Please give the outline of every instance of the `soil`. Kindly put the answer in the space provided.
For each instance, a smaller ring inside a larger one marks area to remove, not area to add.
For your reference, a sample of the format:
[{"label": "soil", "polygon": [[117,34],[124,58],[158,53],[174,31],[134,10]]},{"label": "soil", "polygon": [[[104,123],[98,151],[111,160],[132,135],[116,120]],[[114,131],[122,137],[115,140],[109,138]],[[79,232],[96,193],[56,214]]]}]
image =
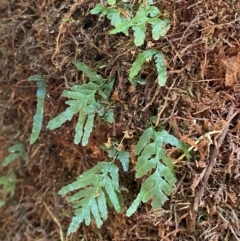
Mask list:
[{"label": "soil", "polygon": [[[151,46],[163,52],[168,72],[167,85],[157,89],[155,65],[150,62],[144,65],[141,76],[146,79],[146,84],[134,86],[128,81],[128,71],[139,49],[134,46],[132,32],[128,37],[123,34],[110,35],[111,26],[109,20],[88,13],[98,1],[48,0],[50,1],[0,0],[0,136],[0,160],[7,156],[8,147],[21,141],[26,147],[29,160],[27,164],[21,159],[4,168],[0,165],[1,176],[7,174],[10,168],[17,174],[17,183],[14,196],[8,198],[0,213],[0,240],[6,241],[101,240],[148,240],[179,241],[183,240],[208,241],[240,241],[240,142],[239,138],[240,130],[240,4],[239,0],[178,0],[168,0],[156,1],[156,6],[171,20],[171,27],[166,36],[155,42],[151,37],[151,30],[147,32],[145,43],[140,49],[144,50]],[[90,226],[81,225],[77,232],[68,237],[65,236],[73,214],[72,206],[57,193],[63,186],[75,180],[82,173],[100,161],[107,159],[106,153],[101,150],[99,145],[107,142],[108,138],[120,143],[125,131],[132,131],[133,137],[124,142],[124,148],[132,153],[130,173],[120,173],[121,184],[129,190],[124,201],[127,208],[138,193],[142,181],[134,178],[134,167],[135,161],[132,150],[143,130],[150,125],[149,119],[156,114],[160,129],[165,129],[192,147],[190,161],[183,157],[174,148],[168,147],[168,152],[174,161],[177,180],[175,191],[160,210],[152,211],[150,203],[142,204],[134,215],[130,217],[110,211],[108,219],[99,230],[93,221]],[[76,118],[52,132],[46,128],[48,122],[65,109],[64,99],[60,96],[63,90],[86,80],[83,74],[77,71],[72,62],[75,58],[80,60],[105,77],[114,76],[116,80],[111,98],[110,105],[115,107],[115,124],[109,126],[97,120],[87,146],[74,145],[73,141]],[[45,76],[47,87],[47,94],[45,99],[43,128],[38,140],[31,146],[29,142],[33,119],[36,109],[36,85],[26,79],[35,74],[41,74]]]}]

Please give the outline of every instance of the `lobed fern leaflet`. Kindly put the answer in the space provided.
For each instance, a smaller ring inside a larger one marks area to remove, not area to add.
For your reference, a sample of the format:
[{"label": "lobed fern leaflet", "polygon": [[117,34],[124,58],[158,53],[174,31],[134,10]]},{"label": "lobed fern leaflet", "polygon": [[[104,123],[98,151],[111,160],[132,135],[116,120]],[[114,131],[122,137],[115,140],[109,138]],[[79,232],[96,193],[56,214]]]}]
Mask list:
[{"label": "lobed fern leaflet", "polygon": [[121,14],[118,9],[114,8],[112,8],[106,7],[101,4],[96,4],[96,6],[89,12],[92,14],[99,14],[100,12],[100,17],[103,16],[107,16],[107,17],[110,21],[112,26],[116,26],[125,21],[127,20],[125,18],[121,16]]},{"label": "lobed fern leaflet", "polygon": [[99,162],[98,164],[78,177],[76,181],[62,188],[59,192],[60,195],[65,195],[73,191],[77,191],[76,193],[67,197],[68,201],[73,203],[73,208],[76,209],[70,225],[68,231],[68,235],[76,231],[80,224],[83,222],[88,226],[93,218],[99,228],[102,225],[104,220],[106,220],[108,215],[108,211],[107,206],[113,206],[117,212],[121,212],[123,204],[121,194],[119,189],[119,185],[118,168],[114,163],[106,162]]},{"label": "lobed fern leaflet", "polygon": [[113,5],[116,4],[116,0],[107,0],[107,1],[109,5]]},{"label": "lobed fern leaflet", "polygon": [[79,61],[74,62],[74,64],[78,69],[78,70],[83,72],[89,79],[90,77],[90,82],[80,85],[76,85],[72,86],[70,90],[64,90],[61,96],[66,97],[70,99],[65,102],[69,107],[49,122],[47,127],[51,130],[58,128],[64,123],[71,120],[75,114],[79,114],[78,120],[75,129],[75,134],[74,143],[77,144],[81,143],[84,147],[87,145],[90,135],[93,129],[94,119],[97,112],[101,116],[105,113],[103,104],[95,99],[95,95],[98,93],[101,98],[106,101],[109,97],[112,90],[114,79],[108,83],[107,80],[103,78],[83,63]]},{"label": "lobed fern leaflet", "polygon": [[135,76],[139,73],[142,67],[143,63],[149,60],[153,57],[155,58],[155,63],[157,71],[158,77],[158,83],[160,86],[164,86],[166,82],[167,78],[167,73],[166,68],[162,54],[158,51],[154,49],[149,49],[151,50],[142,51],[144,52],[139,53],[137,58],[132,65],[131,69],[130,67],[130,72],[129,76],[131,81],[134,81]]},{"label": "lobed fern leaflet", "polygon": [[168,133],[167,131],[163,130],[159,132],[155,131],[152,127],[144,131],[137,144],[134,151],[138,158],[136,165],[136,178],[140,178],[146,175],[151,171],[154,171],[146,179],[142,184],[140,192],[137,197],[127,211],[127,216],[131,216],[137,209],[137,208],[141,202],[146,202],[150,200],[153,210],[155,210],[161,207],[167,199],[167,195],[169,195],[172,193],[174,185],[176,181],[173,170],[173,165],[172,160],[168,157],[163,145],[166,144],[170,144],[184,151],[185,155],[189,157],[188,149],[186,145],[173,136]]},{"label": "lobed fern leaflet", "polygon": [[130,157],[130,153],[124,150],[118,150],[118,149],[114,143],[106,143],[108,144],[104,144],[100,145],[101,148],[108,153],[108,157],[114,160],[117,159],[121,164],[125,173],[126,172],[129,170]]},{"label": "lobed fern leaflet", "polygon": [[9,153],[7,157],[5,157],[3,161],[2,166],[5,167],[17,159],[17,158],[22,157],[25,161],[27,164],[28,160],[28,159],[24,144],[23,143],[19,143],[17,144],[16,144],[8,148],[8,153]]}]

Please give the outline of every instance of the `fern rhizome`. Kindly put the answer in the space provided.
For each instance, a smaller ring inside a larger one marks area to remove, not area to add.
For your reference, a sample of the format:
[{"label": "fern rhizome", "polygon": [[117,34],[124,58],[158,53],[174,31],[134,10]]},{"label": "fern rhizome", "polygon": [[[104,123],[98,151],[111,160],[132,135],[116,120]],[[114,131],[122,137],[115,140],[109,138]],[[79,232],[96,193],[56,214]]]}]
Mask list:
[{"label": "fern rhizome", "polygon": [[[107,218],[109,208],[113,208],[117,212],[126,212],[126,216],[131,216],[137,209],[140,204],[150,201],[153,210],[160,209],[173,191],[176,181],[173,168],[173,163],[170,157],[168,157],[165,147],[166,145],[175,147],[183,151],[185,156],[189,156],[188,149],[186,145],[165,130],[154,129],[153,127],[149,127],[143,132],[134,148],[134,153],[130,153],[121,146],[122,143],[107,143],[101,146],[108,154],[107,160],[102,160],[93,167],[80,175],[77,180],[63,187],[59,192],[59,194],[66,197],[67,201],[71,203],[74,210],[74,215],[68,230],[68,235],[76,231],[81,223],[89,225],[93,220],[99,228]],[[93,130],[95,118],[98,116],[111,124],[114,122],[114,108],[109,108],[108,104],[113,88],[115,80],[113,77],[105,78],[79,60],[72,61],[78,70],[85,74],[89,81],[80,85],[74,85],[69,89],[63,91],[61,96],[68,99],[65,102],[67,106],[65,110],[50,121],[47,126],[51,130],[58,128],[67,121],[71,121],[74,116],[78,117],[75,129],[74,143],[84,146],[88,144],[89,138]],[[151,26],[153,40],[158,40],[161,36],[165,36],[169,28],[169,20],[163,16],[159,9],[153,5],[153,1],[149,0],[132,7],[128,1],[121,1],[124,6],[124,17],[115,2],[109,0],[107,5],[98,4],[89,12],[92,14],[99,14],[101,18],[105,16],[110,20],[110,24],[115,28],[110,31],[110,34],[116,34],[121,32],[127,36],[130,28],[133,33],[133,43],[137,47],[143,45],[146,35],[147,27]],[[129,70],[129,80],[136,85],[140,78],[138,75],[141,71],[143,63],[154,59],[157,76],[157,82],[160,88],[165,85],[167,78],[167,73],[163,55],[160,50],[152,49],[142,49],[137,50],[137,57]],[[123,190],[127,190],[119,184],[119,168],[122,167],[122,172],[129,172],[130,158],[131,154],[135,155],[137,160],[134,166],[130,167],[135,171],[135,178],[144,180],[141,185],[140,191],[136,196],[131,205],[125,210]],[[38,86],[37,96],[38,100],[37,105],[37,111],[33,121],[33,130],[30,142],[33,144],[39,135],[42,124],[44,100],[46,92],[46,87],[44,78],[40,75],[29,77],[29,80],[37,82]]]}]

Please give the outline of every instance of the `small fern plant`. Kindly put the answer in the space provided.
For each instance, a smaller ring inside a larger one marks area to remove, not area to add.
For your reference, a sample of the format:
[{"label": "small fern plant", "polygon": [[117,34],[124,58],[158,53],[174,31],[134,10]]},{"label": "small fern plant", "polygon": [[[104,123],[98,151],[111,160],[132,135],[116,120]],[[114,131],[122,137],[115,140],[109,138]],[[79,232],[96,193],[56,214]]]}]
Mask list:
[{"label": "small fern plant", "polygon": [[[61,113],[49,122],[47,127],[51,130],[58,128],[65,122],[71,120],[75,114],[78,114],[78,120],[75,129],[75,134],[74,143],[78,145],[81,141],[82,146],[87,146],[90,135],[93,129],[95,115],[97,114],[100,116],[106,117],[106,119],[110,121],[114,119],[109,117],[112,112],[112,110],[105,111],[105,107],[104,102],[107,102],[111,93],[113,86],[114,82],[114,78],[109,80],[105,79],[80,61],[76,61],[72,63],[91,80],[87,83],[79,85],[75,85],[70,88],[70,90],[64,90],[61,96],[69,98],[65,103],[69,106],[66,110]],[[99,96],[98,100],[97,101],[96,96]]]},{"label": "small fern plant", "polygon": [[[110,34],[116,34],[120,32],[125,33],[128,37],[128,32],[131,27],[134,33],[134,43],[137,47],[143,45],[146,36],[147,24],[152,25],[152,36],[154,40],[158,40],[160,37],[165,36],[170,27],[169,20],[166,18],[159,18],[163,16],[160,11],[156,6],[152,6],[152,1],[145,1],[145,3],[140,4],[136,13],[134,17],[130,17],[133,15],[133,11],[129,7],[127,10],[117,7],[113,1],[110,5],[106,7],[101,4],[97,4],[90,12],[92,14],[100,14],[100,16],[106,16],[111,22],[111,24],[116,28],[112,30],[111,29]],[[134,62],[130,70],[129,79],[134,84],[145,81],[135,76],[140,72],[142,67],[143,63],[148,61],[154,57],[158,76],[157,81],[160,86],[164,86],[166,82],[167,78],[167,74],[166,67],[162,53],[159,51],[154,49],[150,49],[139,53],[137,58]],[[127,17],[122,15],[123,11]]]},{"label": "small fern plant", "polygon": [[[130,152],[119,150],[115,144],[109,144],[101,147],[108,152],[111,162],[99,162],[96,166],[80,175],[75,182],[71,183],[64,187],[59,192],[60,195],[68,195],[67,201],[72,202],[75,212],[68,230],[68,235],[76,231],[80,224],[83,222],[88,226],[93,219],[99,228],[107,218],[108,214],[107,206],[113,207],[118,212],[124,211],[123,206],[123,197],[120,190],[127,190],[119,186],[119,169],[115,163],[118,159],[126,173],[129,169]],[[135,213],[141,202],[145,203],[150,200],[153,210],[160,208],[168,198],[166,197],[172,193],[176,180],[174,174],[172,161],[167,155],[164,145],[169,144],[182,150],[188,158],[188,149],[186,145],[164,130],[160,131],[156,131],[151,127],[144,131],[139,140],[134,150],[135,153],[138,157],[136,165],[136,178],[147,178],[143,182],[139,194],[127,211],[125,215],[130,216]],[[75,191],[74,195],[68,194]]]}]

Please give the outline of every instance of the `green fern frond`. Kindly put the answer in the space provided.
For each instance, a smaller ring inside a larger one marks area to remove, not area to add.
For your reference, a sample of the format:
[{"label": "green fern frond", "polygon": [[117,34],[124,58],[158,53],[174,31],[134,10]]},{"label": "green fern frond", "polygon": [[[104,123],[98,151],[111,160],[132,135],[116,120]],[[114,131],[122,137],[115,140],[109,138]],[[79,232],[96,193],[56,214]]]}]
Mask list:
[{"label": "green fern frond", "polygon": [[[166,152],[164,148],[164,144],[170,144],[184,151],[185,155],[189,157],[188,149],[186,145],[170,134],[165,130],[158,132],[152,128],[148,128],[144,132],[140,138],[138,143],[135,148],[135,154],[139,156],[136,165],[136,178],[140,178],[144,176],[149,175],[144,182],[143,182],[141,187],[140,192],[137,197],[127,211],[127,216],[131,216],[137,209],[137,208],[141,202],[146,202],[150,200],[153,210],[160,208],[168,198],[166,197],[171,194],[173,190],[176,180],[173,169],[173,165],[172,160],[168,157]],[[150,171],[150,174],[153,170],[153,174],[148,175]]]},{"label": "green fern frond", "polygon": [[[161,36],[165,36],[170,27],[169,20],[165,18],[163,19],[160,18],[162,14],[157,7],[150,5],[154,4],[150,1],[145,4],[140,4],[139,8],[134,17],[131,18],[131,10],[126,16],[122,16],[120,11],[118,7],[114,6],[106,7],[101,4],[97,4],[90,12],[92,14],[100,14],[100,16],[105,16],[111,21],[111,25],[115,27],[114,29],[110,31],[110,34],[116,34],[121,32],[128,36],[129,29],[132,28],[134,35],[134,42],[136,46],[141,46],[144,42],[146,34],[146,29],[147,31],[146,25],[149,24],[152,26],[152,36],[154,40],[158,40]],[[116,1],[108,1],[109,5],[114,5]],[[125,12],[128,10],[124,9],[124,11]]]},{"label": "green fern frond", "polygon": [[[78,70],[83,72],[90,80],[90,82],[80,85],[76,85],[72,86],[70,90],[64,90],[61,96],[71,99],[64,102],[69,106],[68,108],[49,122],[47,127],[51,130],[58,128],[67,121],[71,121],[74,115],[77,114],[79,115],[77,123],[75,127],[75,134],[74,143],[78,145],[81,141],[82,146],[87,146],[90,135],[93,129],[94,119],[97,112],[100,116],[105,113],[103,104],[97,101],[95,97],[97,93],[102,92],[101,96],[104,100],[108,100],[109,97],[112,90],[114,79],[108,82],[94,71],[80,61],[77,61],[73,63],[78,69]],[[100,108],[102,113],[99,112]]]},{"label": "green fern frond", "polygon": [[141,4],[136,14],[132,19],[128,21],[129,20],[125,18],[122,22],[115,26],[115,29],[111,30],[109,34],[115,34],[121,32],[122,32],[127,35],[128,35],[129,28],[132,28],[134,32],[134,42],[136,46],[140,46],[143,45],[145,38],[147,27],[146,29],[146,24],[151,24],[152,26],[152,36],[154,40],[158,40],[161,36],[165,36],[170,27],[168,19],[160,19],[161,13],[157,7],[146,4],[148,5]]},{"label": "green fern frond", "polygon": [[[95,220],[98,227],[102,227],[103,221],[107,219],[108,213],[107,205],[109,201],[111,207],[112,205],[117,212],[121,212],[123,204],[121,200],[121,194],[119,188],[119,181],[118,168],[115,164],[107,162],[99,162],[98,164],[78,177],[76,181],[62,188],[59,192],[60,195],[68,195],[67,200],[73,203],[73,208],[75,209],[74,216],[68,230],[68,235],[76,231],[79,226],[84,221],[86,225],[90,224],[91,220]],[[73,191],[78,191],[72,195],[68,194]]]},{"label": "green fern frond", "polygon": [[5,198],[8,195],[13,196],[15,192],[16,180],[17,182],[16,178],[16,174],[14,172],[10,172],[10,173],[4,176],[0,176],[0,185],[4,186],[3,187],[3,192]]},{"label": "green fern frond", "polygon": [[[8,148],[8,156],[3,159],[2,166],[4,167],[8,166],[8,165],[20,157],[24,159],[26,163],[27,161],[28,163],[28,157],[23,143],[18,143]],[[12,198],[13,194],[14,196],[15,188],[17,180],[16,174],[13,172],[9,172],[8,174],[4,176],[0,176],[0,187],[1,185],[3,186],[2,191],[3,189],[3,198],[6,198],[9,194]],[[0,199],[0,208],[5,205],[6,201]]]},{"label": "green fern frond", "polygon": [[158,51],[154,49],[149,49],[151,50],[142,51],[144,52],[139,53],[137,58],[132,65],[131,69],[130,67],[130,72],[129,77],[132,82],[135,77],[140,71],[144,62],[149,61],[153,56],[155,59],[155,63],[157,71],[158,77],[158,83],[160,86],[164,86],[166,82],[167,78],[167,74],[166,67],[162,54]]},{"label": "green fern frond", "polygon": [[42,126],[43,117],[44,105],[44,101],[46,94],[46,84],[42,75],[34,75],[30,77],[29,76],[28,81],[32,81],[37,82],[38,87],[37,92],[37,108],[36,113],[33,118],[33,123],[32,132],[30,138],[30,144],[32,144],[38,139]]}]

